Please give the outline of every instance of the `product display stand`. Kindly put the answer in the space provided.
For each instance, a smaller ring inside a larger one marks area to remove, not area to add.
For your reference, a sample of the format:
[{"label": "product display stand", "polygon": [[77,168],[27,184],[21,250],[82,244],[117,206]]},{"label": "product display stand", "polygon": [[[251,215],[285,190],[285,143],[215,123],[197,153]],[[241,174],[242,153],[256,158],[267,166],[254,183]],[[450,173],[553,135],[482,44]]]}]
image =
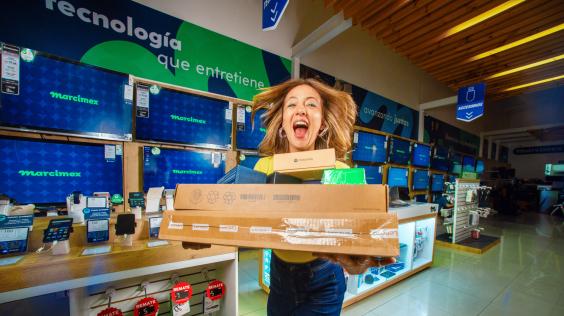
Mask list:
[{"label": "product display stand", "polygon": [[454,207],[451,214],[444,214],[453,216],[445,217],[445,225],[453,227],[450,229],[447,228],[447,233],[437,236],[437,245],[479,254],[483,253],[490,249],[499,243],[499,238],[489,236],[480,234],[479,221],[480,216],[484,217],[487,216],[479,207],[478,191],[480,188],[480,184],[479,180],[457,179],[455,184],[454,197]]}]

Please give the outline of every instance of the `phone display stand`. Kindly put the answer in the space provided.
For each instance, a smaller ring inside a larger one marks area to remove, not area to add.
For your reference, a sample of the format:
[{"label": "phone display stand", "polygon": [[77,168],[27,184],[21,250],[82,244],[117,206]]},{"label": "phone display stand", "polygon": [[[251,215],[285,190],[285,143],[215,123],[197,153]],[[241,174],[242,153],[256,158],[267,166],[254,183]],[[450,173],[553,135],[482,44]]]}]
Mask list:
[{"label": "phone display stand", "polygon": [[116,236],[116,239],[118,239],[120,246],[125,247],[131,247],[133,244],[133,235],[123,235],[121,236]]},{"label": "phone display stand", "polygon": [[70,253],[70,245],[69,240],[63,240],[65,241],[60,241],[58,242],[53,246],[51,251],[52,255],[65,255]]}]

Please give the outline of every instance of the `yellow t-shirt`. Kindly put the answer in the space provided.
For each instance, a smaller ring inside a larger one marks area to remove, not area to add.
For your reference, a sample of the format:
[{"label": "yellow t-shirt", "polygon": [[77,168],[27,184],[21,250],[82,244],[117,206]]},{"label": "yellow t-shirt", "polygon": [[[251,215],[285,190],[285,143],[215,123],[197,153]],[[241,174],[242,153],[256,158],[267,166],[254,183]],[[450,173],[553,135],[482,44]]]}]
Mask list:
[{"label": "yellow t-shirt", "polygon": [[[317,258],[310,252],[297,251],[281,250],[273,250],[276,255],[281,259],[287,262],[296,263],[304,263],[312,261]],[[264,173],[268,175],[273,174],[273,160],[272,156],[262,158],[255,164],[254,170]],[[336,166],[337,169],[345,169],[350,167],[342,162],[337,161]]]}]

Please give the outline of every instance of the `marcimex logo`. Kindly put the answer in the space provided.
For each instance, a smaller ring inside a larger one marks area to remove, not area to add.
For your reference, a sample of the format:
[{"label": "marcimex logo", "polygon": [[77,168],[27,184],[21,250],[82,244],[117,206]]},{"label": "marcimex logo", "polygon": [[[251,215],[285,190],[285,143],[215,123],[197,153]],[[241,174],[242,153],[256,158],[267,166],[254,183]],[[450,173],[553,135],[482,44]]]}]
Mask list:
[{"label": "marcimex logo", "polygon": [[31,176],[32,177],[81,177],[81,172],[64,172],[56,170],[54,171],[42,171],[24,170],[20,170],[17,172],[21,175],[19,176],[27,177]]},{"label": "marcimex logo", "polygon": [[170,117],[172,120],[181,121],[198,124],[207,124],[207,121],[205,120],[195,118],[191,117],[187,117],[175,115],[176,114],[171,114]]},{"label": "marcimex logo", "polygon": [[82,97],[79,95],[73,95],[63,94],[59,92],[53,91],[49,93],[52,98],[57,99],[70,101],[78,103],[90,104],[95,105],[99,105],[99,100]]},{"label": "marcimex logo", "polygon": [[201,175],[204,173],[200,170],[181,170],[173,169],[172,172],[174,174],[188,174],[197,175]]}]

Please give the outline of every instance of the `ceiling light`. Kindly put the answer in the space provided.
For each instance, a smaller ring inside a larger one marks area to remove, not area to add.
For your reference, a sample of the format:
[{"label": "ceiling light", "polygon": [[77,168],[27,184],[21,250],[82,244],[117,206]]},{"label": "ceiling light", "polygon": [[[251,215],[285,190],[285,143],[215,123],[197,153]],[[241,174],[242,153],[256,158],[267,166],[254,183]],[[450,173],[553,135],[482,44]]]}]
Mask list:
[{"label": "ceiling light", "polygon": [[484,21],[492,17],[513,7],[525,1],[526,0],[510,0],[498,6],[483,13],[460,24],[453,27],[445,32],[441,37],[441,39],[452,35],[462,31]]},{"label": "ceiling light", "polygon": [[557,56],[542,60],[529,64],[522,66],[514,68],[501,72],[492,75],[485,78],[485,80],[491,79],[503,76],[524,70],[543,65],[563,59],[564,59],[564,54],[562,54]]},{"label": "ceiling light", "polygon": [[535,34],[521,39],[499,47],[483,53],[479,54],[468,59],[469,62],[475,61],[484,58],[515,47],[532,41],[549,35],[560,31],[564,29],[564,23],[556,26]]},{"label": "ceiling light", "polygon": [[506,92],[515,90],[523,88],[541,84],[549,82],[554,81],[561,79],[564,79],[564,75],[561,75],[557,76],[541,80],[529,83],[516,86],[504,90],[501,92]]}]

